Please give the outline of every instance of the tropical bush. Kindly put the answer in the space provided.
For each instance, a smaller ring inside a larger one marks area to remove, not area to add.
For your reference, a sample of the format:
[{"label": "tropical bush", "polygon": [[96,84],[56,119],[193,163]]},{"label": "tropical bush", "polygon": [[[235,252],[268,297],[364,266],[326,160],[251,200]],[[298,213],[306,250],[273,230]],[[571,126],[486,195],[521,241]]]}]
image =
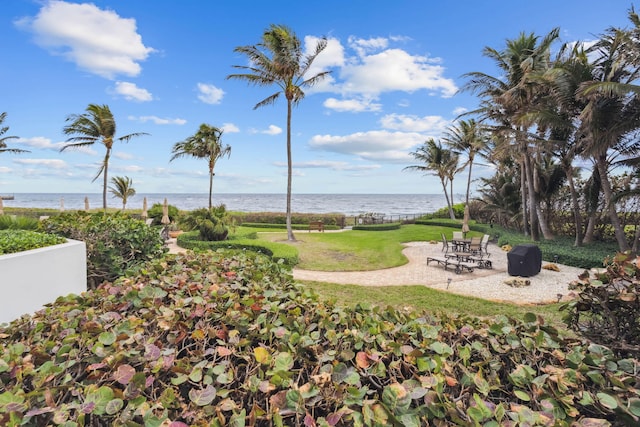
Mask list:
[{"label": "tropical bush", "polygon": [[[313,213],[292,213],[291,224],[302,224],[307,225],[311,222],[316,221],[322,221],[327,226],[336,226],[342,229],[346,224],[346,217],[344,214],[332,213],[319,214]],[[286,215],[283,213],[263,212],[249,213],[234,213],[233,218],[241,225],[248,223],[273,224],[286,224]]]},{"label": "tropical bush", "polygon": [[67,239],[55,235],[40,233],[28,230],[0,230],[0,254],[6,254],[19,252],[49,246],[65,243]]},{"label": "tropical bush", "polygon": [[287,266],[293,266],[299,263],[298,251],[295,247],[290,245],[262,240],[256,240],[256,233],[250,233],[246,238],[242,238],[234,233],[232,239],[224,241],[204,241],[200,239],[197,232],[186,232],[177,237],[177,244],[185,249],[200,250],[223,250],[234,249],[244,251],[248,250],[266,255],[272,258],[275,262],[280,262]]},{"label": "tropical bush", "polygon": [[[286,230],[286,224],[280,224],[258,223],[252,223],[244,222],[242,225],[245,227],[264,228],[269,229],[273,229]],[[300,231],[301,230],[306,230],[310,229],[308,224],[292,224],[292,229]],[[324,225],[325,230],[340,230],[341,227],[334,225],[328,225]]]},{"label": "tropical bush", "polygon": [[17,230],[37,230],[39,221],[35,218],[22,216],[4,215],[0,215],[0,230],[12,229]]},{"label": "tropical bush", "polygon": [[396,230],[401,227],[401,223],[384,223],[382,224],[370,224],[354,225],[352,230],[373,231],[381,231]]},{"label": "tropical bush", "polygon": [[[152,225],[160,225],[163,214],[163,204],[155,203],[147,212],[148,218],[153,219]],[[170,222],[175,222],[179,219],[180,213],[179,209],[175,206],[168,204],[168,214]]]},{"label": "tropical bush", "polygon": [[640,357],[640,257],[627,253],[619,253],[607,262],[606,269],[592,278],[587,272],[570,285],[570,289],[576,290],[578,294],[576,298],[562,307],[566,311],[565,320],[569,327],[592,341],[609,347],[619,354],[627,356]]},{"label": "tropical bush", "polygon": [[538,425],[573,426],[638,425],[640,413],[637,360],[616,358],[606,347],[565,338],[532,313],[521,321],[500,317],[491,320],[463,317],[434,316],[363,306],[344,308],[324,301],[294,284],[290,275],[265,257],[250,253],[236,254],[205,252],[183,254],[152,262],[138,272],[78,296],[65,296],[31,317],[24,316],[0,331],[0,425],[118,425],[307,426]]},{"label": "tropical bush", "polygon": [[185,230],[198,230],[200,240],[207,241],[221,241],[226,240],[229,230],[229,226],[231,223],[231,219],[227,212],[224,204],[210,208],[201,208],[189,212],[180,219],[180,224],[185,224]]},{"label": "tropical bush", "polygon": [[157,230],[148,226],[142,221],[121,213],[96,213],[77,212],[61,214],[42,221],[41,228],[46,232],[85,242],[87,253],[87,270],[88,288],[94,288],[104,281],[112,281],[124,274],[128,270],[144,262],[164,254],[167,250],[161,237]]}]

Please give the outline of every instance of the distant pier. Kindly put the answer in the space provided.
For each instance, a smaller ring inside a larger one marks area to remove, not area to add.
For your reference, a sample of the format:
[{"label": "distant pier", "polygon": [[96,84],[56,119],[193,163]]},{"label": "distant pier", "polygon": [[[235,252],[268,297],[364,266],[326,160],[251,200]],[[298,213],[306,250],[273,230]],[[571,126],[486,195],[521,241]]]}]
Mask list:
[{"label": "distant pier", "polygon": [[0,198],[3,200],[14,200],[14,195],[0,195]]}]

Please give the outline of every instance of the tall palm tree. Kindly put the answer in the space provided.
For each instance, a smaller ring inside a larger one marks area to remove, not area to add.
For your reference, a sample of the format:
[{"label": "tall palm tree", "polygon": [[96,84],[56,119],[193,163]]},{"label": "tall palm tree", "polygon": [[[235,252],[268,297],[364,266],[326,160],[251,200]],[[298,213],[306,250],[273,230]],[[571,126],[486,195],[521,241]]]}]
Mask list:
[{"label": "tall palm tree", "polygon": [[269,96],[255,105],[254,109],[275,103],[282,93],[287,101],[287,192],[286,221],[288,240],[295,241],[291,225],[291,193],[292,173],[291,126],[292,107],[297,105],[305,96],[304,89],[312,86],[327,76],[330,72],[324,71],[307,78],[305,75],[309,70],[317,56],[326,48],[328,42],[324,38],[318,41],[313,52],[307,55],[303,54],[301,42],[292,30],[285,26],[272,24],[263,34],[261,42],[256,45],[240,46],[233,50],[247,56],[250,65],[237,65],[233,67],[246,73],[230,74],[226,78],[243,80],[250,84],[258,86],[270,86],[275,85],[279,88],[277,92]]},{"label": "tall palm tree", "polygon": [[221,157],[225,156],[229,157],[231,152],[231,146],[221,144],[222,130],[216,127],[205,124],[201,124],[198,130],[195,134],[180,142],[174,144],[170,161],[181,157],[188,156],[201,159],[207,159],[208,163],[209,177],[209,191],[208,208],[212,209],[212,194],[214,171],[216,163]]},{"label": "tall palm tree", "polygon": [[90,146],[97,142],[101,143],[105,146],[106,152],[99,170],[93,180],[94,181],[103,174],[103,209],[107,210],[108,166],[114,142],[119,141],[128,142],[131,138],[148,134],[144,133],[134,133],[117,138],[115,137],[116,131],[116,123],[113,114],[107,105],[103,105],[89,104],[84,114],[75,114],[69,115],[65,120],[70,123],[62,129],[65,135],[75,135],[66,140],[70,143],[63,146],[60,151],[64,151],[68,148],[78,148]]},{"label": "tall palm tree", "polygon": [[17,139],[17,136],[2,136],[9,130],[9,126],[2,126],[3,123],[6,117],[7,112],[2,112],[4,113],[0,113],[0,153],[4,152],[11,153],[17,153],[28,152],[30,151],[20,149],[10,148],[7,147],[6,141],[10,139]]},{"label": "tall palm tree", "polygon": [[120,198],[122,201],[122,210],[125,210],[128,199],[136,194],[136,191],[133,187],[133,182],[130,178],[126,176],[122,177],[120,176],[116,176],[111,179],[113,186],[109,188],[114,197]]},{"label": "tall palm tree", "polygon": [[460,168],[469,167],[467,181],[465,204],[469,204],[470,189],[472,173],[472,169],[476,155],[481,154],[486,147],[488,142],[485,128],[481,124],[476,122],[473,118],[469,120],[462,120],[447,129],[442,139],[444,143],[460,154],[466,153],[467,157],[467,161]]},{"label": "tall palm tree", "polygon": [[458,170],[459,155],[451,150],[443,148],[441,143],[437,142],[433,138],[429,139],[414,152],[408,153],[422,164],[406,166],[403,170],[414,170],[433,175],[438,176],[442,186],[451,219],[455,219],[455,215],[453,209],[453,192],[449,196],[449,191],[446,186],[452,182],[453,177],[452,172]]}]

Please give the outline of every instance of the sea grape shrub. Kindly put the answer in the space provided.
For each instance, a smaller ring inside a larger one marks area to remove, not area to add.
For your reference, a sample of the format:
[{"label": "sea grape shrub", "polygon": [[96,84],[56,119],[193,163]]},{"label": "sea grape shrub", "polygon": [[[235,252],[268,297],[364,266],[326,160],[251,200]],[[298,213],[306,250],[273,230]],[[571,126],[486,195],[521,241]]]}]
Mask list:
[{"label": "sea grape shrub", "polygon": [[349,309],[324,301],[293,283],[290,273],[265,257],[251,253],[191,252],[153,261],[138,271],[79,296],[64,296],[32,317],[18,319],[0,332],[0,425],[79,425],[346,426],[417,426],[434,425],[533,426],[606,426],[639,425],[638,360],[617,358],[605,347],[564,338],[535,315],[527,314],[522,322],[500,316],[490,321],[467,317],[443,317],[357,305]]},{"label": "sea grape shrub", "polygon": [[572,301],[564,305],[562,309],[567,311],[564,320],[569,327],[583,336],[596,343],[607,346],[620,355],[632,356],[636,358],[640,357],[640,257],[627,252],[618,254],[605,262],[605,270],[591,278],[587,271],[576,281],[570,284],[570,289],[577,291],[577,297]]},{"label": "sea grape shrub", "polygon": [[[147,212],[149,218],[153,220],[152,225],[160,225],[162,220],[163,212],[163,204],[155,203]],[[178,220],[180,215],[180,211],[176,206],[169,204],[168,207],[168,214],[170,222],[174,222]]]},{"label": "sea grape shrub", "polygon": [[157,230],[148,226],[142,221],[121,213],[98,213],[75,212],[61,214],[42,221],[41,228],[46,232],[85,242],[87,253],[87,286],[90,290],[105,281],[112,281],[121,276],[127,271],[152,259],[163,256],[167,251],[163,241]]},{"label": "sea grape shrub", "polygon": [[229,232],[229,225],[231,225],[231,219],[227,212],[224,203],[218,206],[214,206],[210,209],[206,208],[197,209],[189,212],[181,218],[180,223],[185,225],[187,230],[197,230],[199,233],[199,239],[206,241],[221,241],[226,240]]},{"label": "sea grape shrub", "polygon": [[54,235],[41,233],[28,230],[0,230],[0,255],[14,253],[65,243],[66,239],[62,237]]}]

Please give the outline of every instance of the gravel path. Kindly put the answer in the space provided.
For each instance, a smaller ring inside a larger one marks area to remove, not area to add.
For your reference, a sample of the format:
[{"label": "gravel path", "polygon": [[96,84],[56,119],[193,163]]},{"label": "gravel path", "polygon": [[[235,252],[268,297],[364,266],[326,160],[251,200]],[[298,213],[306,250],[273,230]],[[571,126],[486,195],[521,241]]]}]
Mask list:
[{"label": "gravel path", "polygon": [[[421,285],[444,291],[496,301],[523,304],[541,304],[570,299],[572,294],[567,285],[576,279],[583,269],[558,264],[559,272],[543,269],[537,275],[527,278],[530,282],[530,286],[514,287],[504,284],[505,280],[514,279],[507,272],[507,255],[500,247],[490,244],[488,248],[493,269],[476,269],[472,272],[457,274],[451,270],[445,271],[443,267],[433,263],[426,265],[426,259],[430,256],[443,256],[440,243],[434,244],[427,242],[412,242],[406,244],[403,253],[410,262],[402,266],[380,270],[352,272],[328,272],[304,270],[297,268],[293,269],[294,280],[302,280],[366,286],[384,286]],[[175,244],[175,239],[168,240],[169,252],[176,253],[185,251]]]}]

